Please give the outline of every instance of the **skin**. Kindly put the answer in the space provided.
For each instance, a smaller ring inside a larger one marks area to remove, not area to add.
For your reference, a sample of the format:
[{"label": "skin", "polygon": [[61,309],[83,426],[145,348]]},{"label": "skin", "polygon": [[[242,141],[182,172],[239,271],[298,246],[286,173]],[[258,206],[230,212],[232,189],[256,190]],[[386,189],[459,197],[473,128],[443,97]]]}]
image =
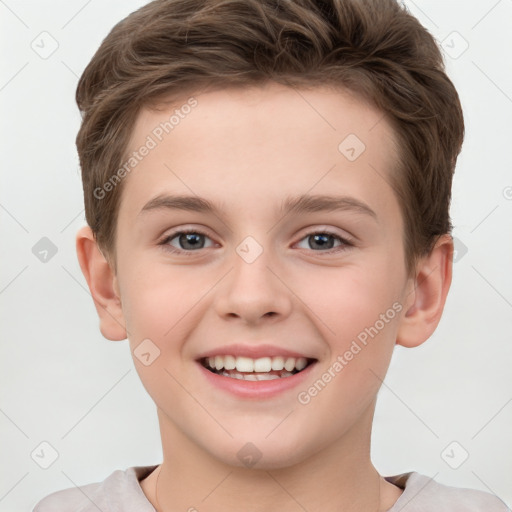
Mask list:
[{"label": "skin", "polygon": [[[134,356],[134,363],[143,385],[157,406],[164,460],[140,485],[156,510],[187,510],[192,506],[203,512],[231,512],[243,505],[244,511],[388,511],[403,491],[380,477],[370,460],[371,428],[377,393],[388,368],[394,346],[417,347],[431,336],[440,319],[451,281],[453,245],[450,235],[441,237],[431,253],[420,261],[413,276],[406,275],[403,242],[403,221],[396,196],[388,183],[397,157],[393,131],[380,112],[347,92],[320,87],[301,91],[272,83],[262,87],[213,90],[196,95],[198,105],[149,153],[125,179],[117,226],[116,274],[96,244],[88,226],[77,233],[77,255],[99,313],[101,333],[111,341],[128,338],[132,352],[147,338],[160,349],[160,356],[147,366]],[[208,384],[194,360],[204,352],[232,343],[269,344],[299,352],[318,360],[313,372],[302,386],[266,399],[241,399]],[[307,390],[350,346],[359,333],[376,322],[396,302],[402,310],[305,406],[298,401],[297,392]],[[278,210],[285,197],[305,193],[349,196],[365,203],[375,212],[376,218],[353,210],[285,215]],[[146,202],[162,193],[200,196],[221,205],[220,214],[162,209],[141,212]],[[157,111],[141,110],[128,149],[140,148],[149,133],[187,99]],[[158,244],[174,231],[189,227],[207,235],[192,247],[176,236],[166,244],[182,253],[173,253]],[[367,148],[354,162],[349,161],[337,148],[348,134],[356,134]],[[248,264],[235,250],[250,235],[264,251]],[[249,441],[263,454],[254,468],[245,467],[236,454]],[[309,236],[327,229],[335,235],[322,248]],[[159,470],[158,505],[154,495]],[[344,245],[336,236],[352,241]]]}]

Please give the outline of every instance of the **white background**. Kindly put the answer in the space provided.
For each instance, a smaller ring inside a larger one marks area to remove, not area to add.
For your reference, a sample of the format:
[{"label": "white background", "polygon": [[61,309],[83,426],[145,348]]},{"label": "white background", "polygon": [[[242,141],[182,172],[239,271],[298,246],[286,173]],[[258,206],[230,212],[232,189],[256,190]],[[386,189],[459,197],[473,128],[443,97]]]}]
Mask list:
[{"label": "white background", "polygon": [[[111,27],[145,1],[53,0],[44,2],[7,0],[0,2],[0,33],[3,55],[0,80],[1,132],[2,143],[0,209],[2,239],[0,276],[1,376],[0,428],[2,447],[0,482],[0,511],[30,510],[39,499],[56,490],[103,480],[116,469],[160,463],[161,451],[155,407],[138,379],[126,342],[108,342],[101,336],[94,306],[75,257],[74,232],[85,222],[78,160],[74,143],[80,120],[74,97],[77,79]],[[512,127],[512,0],[431,1],[417,0],[404,3],[445,47],[448,71],[459,91],[465,112],[467,134],[454,181],[452,210],[455,237],[468,249],[454,265],[454,277],[444,316],[433,338],[416,349],[397,348],[379,397],[372,441],[372,459],[383,476],[415,470],[448,485],[480,489],[496,494],[512,505],[512,375],[511,368],[512,290]],[[60,456],[48,469],[41,469],[30,456],[43,440],[51,444]],[[45,60],[30,47],[45,30],[58,42],[58,49]],[[59,251],[44,264],[31,251],[41,237],[48,237]],[[459,443],[450,454],[456,460],[466,450],[470,457],[457,469],[451,469],[440,454],[453,441]]]}]

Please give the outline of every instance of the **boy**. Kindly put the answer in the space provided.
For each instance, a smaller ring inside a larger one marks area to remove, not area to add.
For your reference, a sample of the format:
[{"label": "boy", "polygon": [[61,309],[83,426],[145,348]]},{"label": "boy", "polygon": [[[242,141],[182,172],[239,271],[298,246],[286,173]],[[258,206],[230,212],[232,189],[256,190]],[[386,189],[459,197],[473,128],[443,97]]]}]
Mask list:
[{"label": "boy", "polygon": [[101,334],[112,341],[128,338],[138,374],[157,407],[164,458],[162,465],[116,471],[103,482],[59,491],[38,502],[35,512],[107,510],[228,512],[232,510],[327,511],[506,511],[505,503],[489,493],[444,486],[417,472],[381,477],[370,461],[370,434],[377,393],[388,368],[394,346],[415,347],[429,339],[439,322],[451,282],[453,249],[449,212],[452,173],[463,141],[463,118],[457,93],[444,72],[442,58],[433,38],[403,7],[391,0],[241,1],[157,0],[144,6],[114,27],[80,78],[76,98],[84,119],[77,139],[88,225],[77,233],[77,255],[99,314]]}]

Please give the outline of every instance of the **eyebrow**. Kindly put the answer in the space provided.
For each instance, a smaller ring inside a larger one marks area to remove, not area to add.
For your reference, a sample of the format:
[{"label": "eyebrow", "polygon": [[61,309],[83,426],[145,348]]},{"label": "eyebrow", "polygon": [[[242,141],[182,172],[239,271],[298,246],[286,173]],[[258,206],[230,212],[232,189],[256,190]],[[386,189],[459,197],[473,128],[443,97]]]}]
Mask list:
[{"label": "eyebrow", "polygon": [[[355,198],[347,196],[311,195],[304,195],[288,197],[284,200],[279,211],[284,215],[291,214],[310,213],[328,211],[349,211],[361,214],[367,215],[377,220],[377,214],[365,203]],[[203,213],[211,213],[221,217],[221,208],[209,200],[195,196],[165,195],[158,195],[146,203],[139,214],[157,210],[178,210],[191,211]]]}]

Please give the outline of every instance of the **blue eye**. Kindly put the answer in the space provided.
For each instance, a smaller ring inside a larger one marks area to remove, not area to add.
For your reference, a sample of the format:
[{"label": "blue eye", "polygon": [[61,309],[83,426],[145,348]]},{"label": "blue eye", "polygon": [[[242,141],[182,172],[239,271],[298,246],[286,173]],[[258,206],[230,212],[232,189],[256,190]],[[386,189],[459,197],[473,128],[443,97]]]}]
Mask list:
[{"label": "blue eye", "polygon": [[[337,252],[341,250],[345,250],[353,245],[350,241],[328,231],[315,231],[308,234],[300,240],[307,240],[308,247],[305,249],[314,249],[315,246],[321,249],[328,249],[326,250],[314,250],[314,252],[323,252],[328,253]],[[333,248],[334,240],[338,240],[340,243],[338,246]]]},{"label": "blue eye", "polygon": [[[204,238],[209,238],[207,235],[197,230],[182,230],[171,234],[162,241],[160,245],[162,245],[172,252],[193,252],[197,249],[201,249],[205,248]],[[176,238],[180,247],[177,248],[170,243]]]},{"label": "blue eye", "polygon": [[[216,245],[212,242],[209,246],[205,245],[205,239],[212,241],[206,234],[198,230],[191,229],[178,231],[170,234],[162,240],[159,245],[163,246],[167,250],[173,253],[188,255],[201,249]],[[345,250],[353,246],[352,242],[334,233],[327,231],[314,231],[307,234],[301,239],[300,244],[303,240],[307,240],[308,247],[305,248],[316,252],[327,253],[329,254]],[[338,246],[334,247],[335,240],[339,242]]]}]

